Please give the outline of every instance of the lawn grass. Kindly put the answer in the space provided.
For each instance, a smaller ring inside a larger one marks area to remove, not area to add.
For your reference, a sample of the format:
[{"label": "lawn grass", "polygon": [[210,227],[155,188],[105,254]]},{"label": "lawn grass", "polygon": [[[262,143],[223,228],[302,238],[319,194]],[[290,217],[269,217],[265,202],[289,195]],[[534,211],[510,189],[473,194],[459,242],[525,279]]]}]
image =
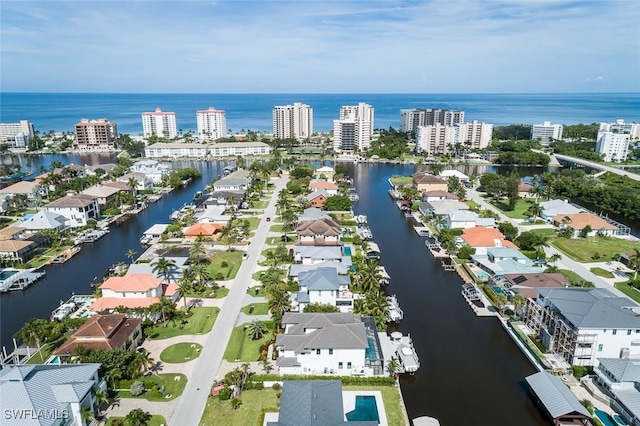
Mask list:
[{"label": "lawn grass", "polygon": [[537,234],[545,236],[549,238],[550,238],[554,237],[557,233],[556,229],[552,228],[541,228],[537,229],[532,229],[528,231],[534,234]]},{"label": "lawn grass", "polygon": [[341,387],[345,391],[380,391],[382,394],[387,420],[389,426],[404,426],[405,422],[398,388],[391,386],[355,386],[351,385]]},{"label": "lawn grass", "polygon": [[636,248],[640,249],[640,241],[632,241],[611,237],[591,237],[589,238],[576,238],[572,239],[566,238],[557,238],[553,239],[552,244],[572,259],[581,262],[596,262],[616,260],[620,253],[631,251]]},{"label": "lawn grass", "polygon": [[224,359],[231,362],[237,361],[246,362],[257,361],[260,357],[260,346],[272,339],[273,330],[273,322],[269,321],[265,321],[265,323],[272,332],[261,339],[257,340],[253,340],[245,333],[245,324],[238,326],[233,329],[229,342],[224,354]]},{"label": "lawn grass", "polygon": [[145,329],[145,333],[148,338],[155,340],[160,340],[182,335],[193,335],[204,334],[210,332],[214,324],[220,309],[216,307],[194,307],[190,309],[191,315],[181,330],[178,325],[171,322],[165,327],[160,323]]},{"label": "lawn grass", "polygon": [[267,271],[265,270],[259,270],[261,271],[257,271],[252,275],[252,279],[258,281],[260,281],[261,276]]},{"label": "lawn grass", "polygon": [[613,278],[615,277],[613,273],[603,268],[598,267],[594,267],[589,270],[594,274],[601,277],[606,278]]},{"label": "lawn grass", "polygon": [[274,412],[278,410],[279,403],[279,399],[275,390],[268,388],[261,390],[247,390],[243,391],[240,397],[242,403],[239,408],[234,410],[231,405],[230,400],[222,401],[217,397],[208,398],[206,406],[200,422],[201,425],[246,425],[253,426],[257,424],[260,414],[263,409],[272,409]]},{"label": "lawn grass", "polygon": [[[163,416],[157,415],[152,415],[150,420],[146,422],[146,426],[156,426],[165,425],[168,423],[167,422]],[[118,419],[123,421],[124,423],[125,417],[120,417],[114,416],[116,417],[109,417],[109,418],[106,423],[106,426],[112,426],[114,420]]]},{"label": "lawn grass", "polygon": [[507,217],[515,219],[523,219],[527,217],[525,213],[532,204],[533,206],[533,202],[529,200],[519,199],[518,200],[513,210],[508,210],[509,205],[508,201],[502,200],[488,200],[489,203],[503,212]]},{"label": "lawn grass", "polygon": [[40,351],[36,352],[25,364],[41,364],[47,361],[47,360],[51,355],[55,348],[50,344],[44,344],[40,349]]},{"label": "lawn grass", "polygon": [[463,202],[466,204],[467,204],[472,211],[477,211],[481,209],[481,205],[472,200],[467,200]]},{"label": "lawn grass", "polygon": [[[247,290],[247,294],[248,294],[254,297],[265,297],[266,295],[266,291],[264,287],[265,286],[260,285],[258,286],[251,287]],[[256,294],[256,289],[260,290]]]},{"label": "lawn grass", "polygon": [[619,290],[633,300],[638,303],[640,303],[640,291],[639,291],[625,282],[621,283],[616,283],[614,284],[615,288]]},{"label": "lawn grass", "polygon": [[214,297],[212,298],[219,299],[223,298],[227,296],[230,290],[229,288],[225,287],[221,287],[217,290],[215,290]]},{"label": "lawn grass", "polygon": [[557,272],[562,274],[568,280],[572,283],[576,283],[583,282],[586,280],[578,274],[570,270],[562,269],[558,269]]},{"label": "lawn grass", "polygon": [[51,248],[39,254],[28,262],[26,263],[25,268],[38,268],[48,263],[54,258],[63,252],[71,247],[71,245],[67,245],[58,247]]},{"label": "lawn grass", "polygon": [[412,176],[395,176],[389,179],[392,185],[396,188],[400,186],[409,185],[413,184],[412,183]]},{"label": "lawn grass", "polygon": [[[149,390],[137,397],[132,396],[129,390],[117,390],[117,398],[141,398],[150,401],[165,402],[173,400],[181,395],[187,383],[187,378],[184,374],[174,373],[168,373],[164,374],[152,375],[144,377],[140,380],[145,383],[145,387]],[[150,389],[150,383],[157,385],[159,387],[164,387],[164,395],[154,394]],[[176,375],[180,377],[180,380],[175,380]],[[170,395],[172,397],[166,397]]]},{"label": "lawn grass", "polygon": [[226,297],[228,295],[229,289],[225,287],[220,287],[217,291],[212,288],[208,287],[201,292],[191,292],[187,293],[187,297],[192,298],[211,298],[218,299]]},{"label": "lawn grass", "polygon": [[282,224],[278,224],[276,225],[272,225],[269,230],[271,232],[273,232],[282,233],[282,229],[283,225]]},{"label": "lawn grass", "polygon": [[202,350],[202,345],[195,343],[190,343],[184,342],[172,345],[164,349],[160,354],[160,358],[163,362],[170,363],[179,363],[188,362],[198,357]]},{"label": "lawn grass", "polygon": [[261,218],[255,217],[242,217],[241,219],[247,220],[249,222],[251,231],[252,230],[256,230],[258,227],[261,221]]},{"label": "lawn grass", "polygon": [[[266,303],[253,303],[242,308],[241,311],[242,312],[247,315],[265,315],[269,314],[268,304]],[[254,312],[250,313],[249,312],[251,306],[255,307],[254,308]]]},{"label": "lawn grass", "polygon": [[[212,279],[219,280],[217,277],[219,273],[223,276],[222,280],[229,280],[234,279],[241,265],[243,252],[235,250],[237,251],[215,251],[211,258],[211,263],[208,265],[207,269]],[[223,267],[223,262],[226,262],[227,266]]]}]

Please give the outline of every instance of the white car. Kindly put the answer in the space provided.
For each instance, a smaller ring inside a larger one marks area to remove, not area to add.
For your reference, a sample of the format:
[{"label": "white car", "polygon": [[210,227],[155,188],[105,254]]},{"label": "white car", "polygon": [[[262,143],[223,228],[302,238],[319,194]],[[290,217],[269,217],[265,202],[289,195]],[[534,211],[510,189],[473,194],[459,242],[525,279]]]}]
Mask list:
[{"label": "white car", "polygon": [[244,253],[242,257],[243,260],[247,260],[249,256],[248,253]]}]

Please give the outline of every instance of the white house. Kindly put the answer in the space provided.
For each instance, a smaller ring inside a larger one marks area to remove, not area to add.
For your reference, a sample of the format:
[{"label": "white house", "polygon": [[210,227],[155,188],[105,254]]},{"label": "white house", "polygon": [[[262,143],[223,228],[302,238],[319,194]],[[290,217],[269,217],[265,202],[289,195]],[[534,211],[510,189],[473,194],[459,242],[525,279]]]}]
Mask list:
[{"label": "white house", "polygon": [[618,358],[598,358],[598,365],[594,370],[597,380],[600,384],[607,392],[611,399],[612,408],[619,413],[628,424],[640,424],[640,359]]},{"label": "white house", "polygon": [[51,229],[60,232],[62,232],[68,229],[67,223],[68,219],[64,216],[60,214],[45,210],[42,210],[34,214],[25,218],[19,225],[29,231],[37,232],[46,229]]},{"label": "white house", "polygon": [[251,182],[252,178],[250,172],[243,170],[237,170],[225,177],[215,182],[214,183],[214,191],[241,191],[244,193]]},{"label": "white house", "polygon": [[63,216],[68,220],[67,224],[72,228],[86,226],[89,220],[100,220],[100,213],[97,198],[89,195],[82,194],[68,195],[44,205],[43,209]]},{"label": "white house", "polygon": [[170,173],[171,169],[169,165],[161,163],[155,160],[144,160],[134,163],[131,167],[132,172],[142,173],[148,177],[151,178],[154,183],[160,183],[164,177]]},{"label": "white house", "polygon": [[170,298],[175,302],[179,294],[179,292],[176,284],[163,283],[164,277],[157,277],[152,274],[129,274],[121,277],[119,276],[110,277],[99,287],[102,292],[102,296],[94,301],[91,308],[94,312],[100,312],[114,309],[120,306],[128,308],[146,308],[158,302],[161,296],[165,296]]},{"label": "white house", "polygon": [[109,186],[101,185],[97,185],[88,188],[82,191],[81,194],[89,195],[97,199],[99,205],[104,206],[106,203],[115,199],[117,193],[121,192],[121,189]]},{"label": "white house", "polygon": [[91,364],[60,364],[10,365],[0,370],[0,412],[2,413],[3,425],[30,425],[49,426],[66,425],[77,426],[86,424],[82,414],[83,408],[87,408],[95,415],[97,406],[94,394],[95,390],[106,392],[106,382],[100,379],[98,372],[101,364],[93,363]]},{"label": "white house", "polygon": [[145,157],[150,158],[165,158],[188,157],[203,158],[207,156],[209,152],[208,146],[204,144],[188,143],[156,143],[145,147]]},{"label": "white house", "polygon": [[277,335],[275,345],[278,351],[278,364],[280,374],[300,374],[349,376],[354,374],[363,375],[374,375],[374,370],[367,360],[365,352],[370,345],[366,334],[376,330],[367,330],[363,321],[360,317],[351,313],[285,313],[282,320],[285,333]]},{"label": "white house", "polygon": [[574,206],[567,201],[558,199],[551,200],[540,203],[540,207],[542,208],[541,217],[549,222],[552,222],[554,216],[560,215],[564,216],[578,213],[582,210]]},{"label": "white house", "polygon": [[527,299],[525,309],[525,322],[540,338],[545,347],[563,358],[572,365],[598,366],[598,358],[640,357],[640,306],[627,297],[617,296],[607,289],[599,288],[539,288],[537,299]]},{"label": "white house", "polygon": [[453,169],[448,169],[450,170],[444,170],[438,175],[441,177],[448,180],[451,176],[453,176],[459,179],[460,183],[465,183],[469,181],[470,177],[463,173],[457,170]]},{"label": "white house", "polygon": [[301,263],[307,265],[316,264],[325,261],[333,261],[351,264],[351,256],[343,256],[341,247],[337,246],[307,246],[297,245],[293,247],[294,253],[294,259],[296,263]]},{"label": "white house", "polygon": [[331,182],[333,182],[335,173],[335,169],[329,166],[322,166],[314,171],[314,177],[317,179],[323,179],[323,178]]},{"label": "white house", "polygon": [[353,293],[349,291],[350,278],[346,275],[339,275],[335,268],[325,267],[299,273],[298,277],[299,287],[299,292],[296,294],[293,305],[297,307],[299,312],[304,312],[304,308],[311,303],[327,304],[338,307],[341,312],[347,312],[353,310],[354,298]]},{"label": "white house", "polygon": [[445,224],[447,228],[471,228],[479,226],[488,227],[496,227],[495,218],[483,218],[474,212],[466,210],[459,210],[449,213],[445,218]]},{"label": "white house", "polygon": [[[133,172],[124,175],[116,179],[117,182],[126,184],[128,188],[129,180],[133,179],[137,182],[137,186],[134,188],[138,191],[145,190],[153,190],[154,180],[150,177],[143,173],[137,172]],[[109,183],[106,183],[105,186],[109,186]]]}]

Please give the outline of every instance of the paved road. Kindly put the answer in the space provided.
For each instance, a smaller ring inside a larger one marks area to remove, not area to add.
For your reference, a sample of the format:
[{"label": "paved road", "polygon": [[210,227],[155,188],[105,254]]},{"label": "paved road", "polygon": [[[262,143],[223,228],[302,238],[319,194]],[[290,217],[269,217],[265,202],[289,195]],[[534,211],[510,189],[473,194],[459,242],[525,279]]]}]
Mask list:
[{"label": "paved road", "polygon": [[606,171],[620,175],[626,176],[630,178],[635,180],[640,181],[640,174],[631,173],[621,169],[617,167],[613,167],[599,163],[579,158],[558,154],[553,154],[558,160],[571,161],[592,168],[599,170]]},{"label": "paved road", "polygon": [[266,217],[275,217],[277,194],[287,184],[288,178],[280,178],[271,180],[275,185],[275,191],[248,249],[249,259],[244,261],[230,287],[230,291],[222,307],[215,324],[204,345],[202,352],[195,366],[191,377],[183,393],[169,422],[170,426],[193,426],[198,425],[204,411],[211,386],[218,377],[223,355],[240,312],[245,300],[246,292],[251,284],[252,275],[256,270],[260,254],[264,247],[271,223],[266,221]]}]

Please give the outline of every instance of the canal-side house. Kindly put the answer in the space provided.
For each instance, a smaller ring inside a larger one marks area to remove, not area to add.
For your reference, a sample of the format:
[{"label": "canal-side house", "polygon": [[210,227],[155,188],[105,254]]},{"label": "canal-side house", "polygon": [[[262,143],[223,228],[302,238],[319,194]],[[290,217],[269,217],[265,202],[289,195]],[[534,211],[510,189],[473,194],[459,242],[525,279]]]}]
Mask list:
[{"label": "canal-side house", "polygon": [[460,237],[460,241],[464,244],[476,249],[475,254],[486,254],[488,248],[496,248],[503,247],[517,249],[519,248],[512,242],[506,239],[504,235],[498,229],[479,226],[470,228],[463,229],[463,233]]},{"label": "canal-side house", "polygon": [[448,185],[447,181],[437,176],[432,175],[424,172],[420,172],[413,175],[412,180],[413,187],[422,192],[437,191],[448,191]]},{"label": "canal-side house", "polygon": [[4,212],[11,203],[11,199],[17,196],[24,197],[25,203],[30,203],[38,198],[45,197],[48,191],[46,187],[35,182],[25,181],[20,181],[4,188],[0,189],[0,197],[5,198],[4,207],[0,212]]},{"label": "canal-side house", "polygon": [[100,363],[84,363],[82,364],[46,364],[24,365],[8,365],[0,371],[0,410],[4,419],[10,425],[36,425],[40,426],[77,425],[85,425],[86,421],[83,415],[83,409],[88,408],[91,413],[95,414],[98,407],[94,394],[98,389],[102,392],[106,392],[106,382],[99,377]]},{"label": "canal-side house", "polygon": [[[128,191],[132,189],[129,186],[129,184],[132,179],[137,182],[135,189],[137,191],[149,191],[153,190],[154,184],[154,180],[148,176],[143,173],[135,172],[131,172],[117,178],[116,182],[126,185]],[[105,185],[109,185],[106,182]]]},{"label": "canal-side house", "polygon": [[603,288],[539,288],[537,299],[526,299],[524,323],[540,338],[543,345],[550,351],[560,356],[572,365],[597,366],[599,358],[640,357],[640,306],[627,297],[620,297]]},{"label": "canal-side house", "polygon": [[118,276],[108,278],[99,288],[102,292],[102,296],[96,299],[91,306],[91,310],[98,313],[113,310],[121,306],[129,309],[140,308],[147,308],[158,302],[160,296],[169,297],[174,303],[179,298],[179,292],[176,284],[163,283],[164,278],[149,274],[129,274],[122,277]]},{"label": "canal-side house", "polygon": [[75,195],[67,195],[63,197],[46,204],[43,208],[44,210],[59,214],[65,217],[68,221],[68,225],[72,228],[86,226],[89,220],[100,220],[100,214],[99,206],[96,198],[92,196],[84,194],[77,194]]},{"label": "canal-side house", "polygon": [[333,375],[341,376],[385,374],[382,366],[373,366],[367,362],[366,351],[369,346],[369,335],[375,335],[376,330],[367,330],[361,317],[352,313],[289,313],[284,314],[282,321],[284,332],[276,337],[276,346],[278,353],[278,363],[280,375],[292,374]]},{"label": "canal-side house", "polygon": [[80,194],[88,195],[93,197],[97,199],[99,205],[103,206],[112,201],[115,200],[116,196],[121,190],[118,188],[102,185],[97,185],[83,190]]},{"label": "canal-side house", "polygon": [[240,169],[233,172],[227,176],[221,179],[216,181],[213,185],[215,191],[220,191],[224,190],[229,191],[240,191],[244,194],[252,180],[250,172]]},{"label": "canal-side house", "polygon": [[322,180],[318,179],[316,180],[312,180],[309,184],[309,188],[312,190],[324,189],[330,196],[338,194],[338,189],[339,189],[338,185],[332,182],[328,182],[327,180]]},{"label": "canal-side house", "polygon": [[340,225],[332,219],[315,219],[317,220],[303,222],[298,225],[295,230],[297,237],[296,245],[302,245],[329,246],[337,246],[341,245],[340,237],[341,229]]},{"label": "canal-side house", "polygon": [[555,199],[540,203],[541,211],[541,218],[551,223],[553,222],[553,217],[561,215],[561,216],[565,216],[578,213],[582,211],[582,210],[576,207],[565,200]]},{"label": "canal-side house", "polygon": [[[429,201],[422,202],[419,207],[419,212],[426,217],[430,217],[434,216],[439,217],[443,217],[453,212],[458,211],[470,210],[467,204],[458,201],[457,196],[455,199],[447,198],[440,198]],[[429,191],[432,193],[437,191]]]},{"label": "canal-side house", "polygon": [[532,260],[518,250],[512,248],[500,247],[486,248],[486,254],[474,254],[470,257],[473,263],[492,276],[510,274],[542,273],[544,268],[535,264]]},{"label": "canal-side house", "polygon": [[469,182],[470,178],[470,177],[463,173],[457,170],[453,169],[447,169],[449,170],[444,170],[438,174],[443,179],[447,180],[451,177],[455,177],[459,180],[460,184],[465,185]]},{"label": "canal-side house", "polygon": [[586,236],[593,236],[597,235],[610,236],[616,235],[618,231],[618,227],[593,214],[585,212],[565,215],[557,215],[552,218],[553,223],[561,229],[570,228],[573,232],[572,236],[575,237],[579,236],[587,226],[590,231],[585,231]]},{"label": "canal-side house", "polygon": [[171,170],[171,166],[167,164],[161,163],[156,160],[146,159],[148,160],[142,160],[135,163],[130,167],[131,172],[143,174],[152,180],[154,184],[162,183],[163,178],[169,174]]},{"label": "canal-side house", "polygon": [[95,315],[91,317],[81,326],[53,353],[62,358],[67,358],[74,353],[75,349],[81,345],[88,351],[99,349],[105,350],[124,349],[136,349],[143,339],[141,326],[142,320],[139,318],[128,318],[123,314],[110,314],[108,315]]},{"label": "canal-side house", "polygon": [[299,292],[293,295],[293,301],[292,306],[299,312],[304,312],[305,307],[309,304],[319,303],[338,307],[341,312],[348,312],[353,310],[354,300],[354,294],[349,289],[350,279],[348,275],[339,275],[335,268],[328,267],[324,267],[298,273]]},{"label": "canal-side house", "polygon": [[640,359],[632,359],[626,358],[598,358],[598,365],[594,370],[595,375],[598,382],[606,391],[610,399],[610,404],[615,411],[619,412],[623,419],[629,424],[637,425],[640,424]]},{"label": "canal-side house", "polygon": [[422,198],[422,202],[429,202],[441,200],[454,200],[458,201],[460,199],[454,194],[450,193],[446,191],[438,190],[432,191],[427,191],[423,193]]},{"label": "canal-side house", "polygon": [[66,232],[70,227],[67,225],[68,219],[60,214],[45,210],[41,210],[34,214],[28,215],[21,221],[19,226],[25,228],[26,231],[33,232],[35,233],[46,229],[50,229],[59,232]]},{"label": "canal-side house", "polygon": [[480,217],[477,213],[467,210],[457,210],[450,213],[445,216],[445,226],[451,229],[456,228],[460,228],[464,229],[478,227],[495,227],[496,223],[494,218],[486,218]]},{"label": "canal-side house", "polygon": [[316,207],[309,207],[302,212],[298,217],[298,224],[307,221],[313,221],[319,219],[330,219],[330,216],[324,211]]},{"label": "canal-side house", "polygon": [[38,247],[37,243],[29,239],[27,235],[25,235],[25,227],[10,226],[0,230],[0,259],[6,263],[25,263],[33,257],[35,252]]},{"label": "canal-side house", "polygon": [[308,201],[312,207],[319,208],[323,208],[325,203],[327,199],[330,195],[323,189],[317,189],[302,197],[302,201]]},{"label": "canal-side house", "polygon": [[511,292],[519,294],[526,298],[535,299],[538,295],[537,289],[542,288],[567,288],[570,284],[569,280],[561,273],[519,273],[517,274],[507,274],[496,277],[493,281]]},{"label": "canal-side house", "polygon": [[185,240],[193,242],[198,239],[211,241],[217,239],[220,235],[226,223],[204,222],[200,223],[196,223],[190,226],[183,231],[183,236]]},{"label": "canal-side house", "polygon": [[519,198],[531,198],[536,196],[534,193],[533,189],[534,189],[532,185],[528,183],[524,182],[520,182],[517,189]]},{"label": "canal-side house", "polygon": [[342,252],[342,247],[338,246],[313,246],[297,245],[293,247],[294,261],[305,265],[311,265],[326,261],[334,261],[343,263],[351,266],[351,256],[344,256]]},{"label": "canal-side house", "polygon": [[314,173],[314,178],[319,179],[324,179],[330,182],[334,181],[335,172],[334,168],[333,168],[329,166],[323,166],[313,171],[315,172]]}]

